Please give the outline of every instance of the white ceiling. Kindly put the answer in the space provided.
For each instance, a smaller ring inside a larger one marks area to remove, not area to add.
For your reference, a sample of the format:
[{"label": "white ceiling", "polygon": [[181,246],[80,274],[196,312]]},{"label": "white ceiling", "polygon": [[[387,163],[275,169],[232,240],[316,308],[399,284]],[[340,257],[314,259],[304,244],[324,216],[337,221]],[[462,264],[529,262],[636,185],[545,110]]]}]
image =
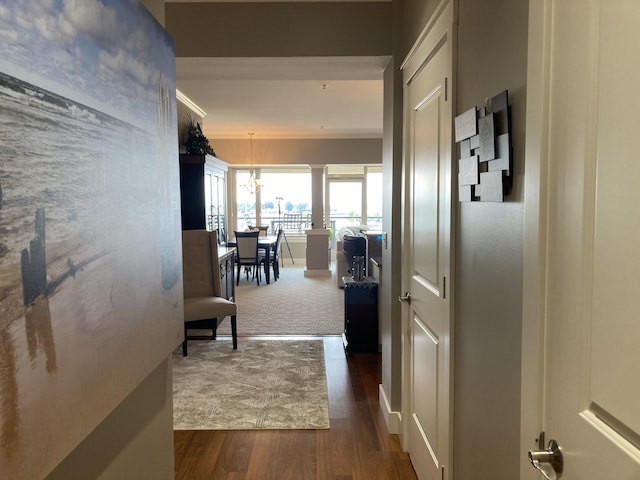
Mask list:
[{"label": "white ceiling", "polygon": [[388,57],[259,58],[192,58],[178,57],[176,63],[178,90],[206,112],[202,127],[208,138],[248,138],[248,132],[255,132],[255,138],[377,138],[382,137],[383,70]]}]

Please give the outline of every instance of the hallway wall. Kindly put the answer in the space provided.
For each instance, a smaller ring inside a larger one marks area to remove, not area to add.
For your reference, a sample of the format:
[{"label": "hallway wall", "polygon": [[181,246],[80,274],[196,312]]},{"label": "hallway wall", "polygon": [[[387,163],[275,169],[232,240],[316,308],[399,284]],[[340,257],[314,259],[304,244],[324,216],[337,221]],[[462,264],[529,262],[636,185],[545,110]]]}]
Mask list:
[{"label": "hallway wall", "polygon": [[456,267],[457,285],[454,360],[456,372],[455,380],[454,475],[455,479],[490,478],[497,480],[510,480],[519,477],[520,391],[521,326],[522,322],[523,203],[528,5],[528,0],[459,0],[457,114],[462,113],[507,88],[512,112],[513,145],[515,178],[513,191],[504,203],[458,202],[458,229]]},{"label": "hallway wall", "polygon": [[[506,89],[509,93],[512,117],[515,181],[513,191],[504,203],[460,203],[455,199],[454,206],[456,217],[456,294],[454,332],[454,452],[453,479],[474,479],[511,480],[519,477],[520,393],[520,369],[522,312],[523,203],[528,7],[528,0],[458,0],[456,114],[461,113]],[[403,0],[399,44],[395,45],[396,57],[404,58],[442,1]]]}]

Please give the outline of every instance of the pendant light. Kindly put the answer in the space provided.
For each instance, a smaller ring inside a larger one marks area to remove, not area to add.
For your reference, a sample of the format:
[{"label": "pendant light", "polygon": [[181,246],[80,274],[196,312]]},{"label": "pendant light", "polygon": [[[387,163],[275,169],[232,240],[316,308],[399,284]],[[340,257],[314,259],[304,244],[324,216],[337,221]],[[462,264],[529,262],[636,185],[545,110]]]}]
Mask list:
[{"label": "pendant light", "polygon": [[248,192],[253,195],[258,191],[261,187],[260,181],[256,178],[254,169],[253,168],[253,156],[252,141],[254,132],[249,132],[250,140],[250,171],[249,178],[245,187]]}]

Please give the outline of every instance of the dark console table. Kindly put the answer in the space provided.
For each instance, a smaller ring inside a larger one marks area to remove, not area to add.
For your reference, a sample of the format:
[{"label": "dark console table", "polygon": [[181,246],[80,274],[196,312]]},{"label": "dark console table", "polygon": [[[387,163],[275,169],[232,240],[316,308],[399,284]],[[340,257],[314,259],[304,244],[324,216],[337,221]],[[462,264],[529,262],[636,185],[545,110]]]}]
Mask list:
[{"label": "dark console table", "polygon": [[370,277],[363,281],[356,281],[351,277],[343,277],[345,301],[345,323],[343,337],[344,348],[348,352],[378,352],[378,283]]}]

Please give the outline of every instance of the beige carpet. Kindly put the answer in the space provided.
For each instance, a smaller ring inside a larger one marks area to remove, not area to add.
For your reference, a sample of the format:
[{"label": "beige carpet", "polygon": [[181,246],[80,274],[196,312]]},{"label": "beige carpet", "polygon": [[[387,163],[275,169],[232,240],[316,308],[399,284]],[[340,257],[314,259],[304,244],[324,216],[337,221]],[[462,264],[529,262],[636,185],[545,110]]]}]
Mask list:
[{"label": "beige carpet", "polygon": [[[248,281],[241,275],[240,284],[236,288],[236,302],[238,306],[237,325],[240,336],[273,335],[341,335],[344,329],[344,291],[338,288],[334,272],[331,277],[304,277],[305,266],[286,264],[280,268],[280,279],[276,282],[272,281],[268,285],[263,281],[258,287],[255,281]],[[226,318],[218,328],[218,335],[230,335],[230,322]]]},{"label": "beige carpet", "polygon": [[183,357],[179,348],[173,353],[174,430],[310,429],[329,429],[328,399],[323,344],[323,340],[264,340],[240,339],[237,351],[233,350],[230,340],[211,341],[197,340],[189,342],[189,356]]}]

